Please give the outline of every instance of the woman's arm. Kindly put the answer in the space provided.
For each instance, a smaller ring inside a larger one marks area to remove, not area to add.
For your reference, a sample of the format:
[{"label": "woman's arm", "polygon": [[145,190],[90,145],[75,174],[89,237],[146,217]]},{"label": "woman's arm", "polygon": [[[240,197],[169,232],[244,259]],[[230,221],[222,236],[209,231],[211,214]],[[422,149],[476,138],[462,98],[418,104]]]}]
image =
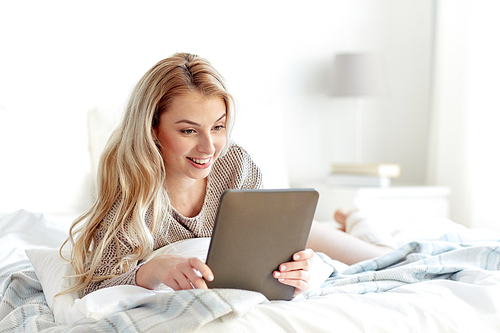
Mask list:
[{"label": "woman's arm", "polygon": [[[103,288],[121,285],[135,285],[144,287],[150,289],[157,289],[162,283],[176,290],[198,288],[207,288],[205,281],[196,272],[201,272],[202,277],[209,281],[213,278],[213,273],[207,265],[197,258],[189,258],[177,255],[162,255],[155,257],[149,261],[138,265],[128,271],[121,274],[115,270],[118,260],[119,255],[123,256],[133,252],[136,248],[130,244],[126,246],[127,242],[126,238],[119,231],[117,234],[118,242],[111,241],[104,249],[93,275],[95,277],[118,274],[117,276],[104,280],[91,282],[84,290],[84,295]],[[106,231],[104,226],[101,224],[94,237],[94,244],[100,244]]]},{"label": "woman's arm", "polygon": [[[209,267],[198,258],[190,258],[177,255],[160,255],[147,262],[140,265],[129,271],[112,278],[91,283],[85,288],[84,295],[103,288],[121,285],[135,285],[154,290],[158,288],[162,283],[175,290],[191,289],[196,288],[208,289],[205,280],[212,281],[214,277],[212,272]],[[97,269],[95,276],[101,276],[111,274],[111,266],[102,263]]]}]

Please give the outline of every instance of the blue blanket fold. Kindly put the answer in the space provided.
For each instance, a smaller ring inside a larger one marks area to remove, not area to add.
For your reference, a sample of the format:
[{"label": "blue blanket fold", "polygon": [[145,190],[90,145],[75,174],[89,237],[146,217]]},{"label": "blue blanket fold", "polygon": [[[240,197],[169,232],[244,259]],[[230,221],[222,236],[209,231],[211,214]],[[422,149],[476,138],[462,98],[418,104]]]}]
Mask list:
[{"label": "blue blanket fold", "polygon": [[[392,252],[382,257],[361,262],[353,265],[341,272],[335,271],[319,290],[311,290],[302,296],[308,298],[335,293],[353,293],[362,294],[370,292],[384,292],[404,285],[439,279],[454,279],[454,275],[466,269],[472,269],[494,271],[500,271],[500,242],[496,241],[475,242],[474,244],[461,244],[448,241],[458,239],[456,233],[443,236],[439,241],[427,241],[411,242]],[[326,258],[325,261],[335,267],[334,263]]]}]

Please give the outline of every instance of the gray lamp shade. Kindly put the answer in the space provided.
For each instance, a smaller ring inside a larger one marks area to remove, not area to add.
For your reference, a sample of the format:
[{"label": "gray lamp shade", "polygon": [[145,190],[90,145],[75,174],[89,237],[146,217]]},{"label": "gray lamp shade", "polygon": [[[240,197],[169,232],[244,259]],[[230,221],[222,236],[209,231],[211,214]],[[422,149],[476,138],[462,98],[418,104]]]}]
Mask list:
[{"label": "gray lamp shade", "polygon": [[333,96],[379,96],[388,94],[386,75],[384,71],[381,57],[375,54],[363,53],[347,53],[335,55],[334,62],[329,77],[329,93]]}]

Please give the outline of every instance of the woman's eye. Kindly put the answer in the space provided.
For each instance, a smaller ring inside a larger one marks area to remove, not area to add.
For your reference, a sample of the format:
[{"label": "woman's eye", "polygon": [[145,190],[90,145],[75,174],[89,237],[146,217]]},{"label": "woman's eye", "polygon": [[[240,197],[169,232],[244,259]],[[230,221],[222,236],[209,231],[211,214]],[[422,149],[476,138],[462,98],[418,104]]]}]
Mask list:
[{"label": "woman's eye", "polygon": [[225,126],[223,125],[217,125],[219,126],[215,126],[214,129],[215,131],[219,131],[225,128]]},{"label": "woman's eye", "polygon": [[186,130],[181,130],[181,133],[186,134],[190,134],[194,133],[194,130],[192,129],[184,129]]}]

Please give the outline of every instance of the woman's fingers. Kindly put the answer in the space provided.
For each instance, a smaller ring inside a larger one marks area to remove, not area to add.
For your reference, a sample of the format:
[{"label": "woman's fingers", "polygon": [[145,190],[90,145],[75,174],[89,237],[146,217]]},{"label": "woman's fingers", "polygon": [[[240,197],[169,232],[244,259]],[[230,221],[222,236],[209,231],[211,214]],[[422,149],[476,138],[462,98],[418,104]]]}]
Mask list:
[{"label": "woman's fingers", "polygon": [[139,269],[136,275],[136,284],[150,289],[157,289],[161,283],[175,290],[184,290],[196,288],[203,289],[208,289],[205,280],[209,281],[213,280],[213,274],[210,268],[198,258],[189,258],[176,255],[162,255],[154,258]]},{"label": "woman's fingers", "polygon": [[[165,284],[175,290],[184,290],[193,289],[193,287],[190,282],[188,277],[184,274],[181,272],[176,272],[172,277],[173,282],[171,283],[172,285]],[[179,286],[178,287],[178,288],[175,287]]]},{"label": "woman's fingers", "polygon": [[302,270],[296,270],[294,271],[283,272],[277,271],[273,272],[273,276],[279,280],[281,283],[282,281],[280,280],[302,280],[307,282],[309,280],[310,276],[309,272]]},{"label": "woman's fingers", "polygon": [[310,263],[309,259],[310,259],[314,256],[314,251],[310,249],[305,249],[307,250],[300,251],[296,253],[292,256],[294,261],[281,264],[278,269],[283,272],[285,271],[300,270],[304,270],[308,271],[310,268]]},{"label": "woman's fingers", "polygon": [[182,288],[177,282],[174,278],[170,278],[163,282],[163,283],[167,286],[171,288],[176,291],[181,290],[182,290]]},{"label": "woman's fingers", "polygon": [[309,280],[310,276],[308,271],[302,270],[295,270],[293,271],[289,271],[285,272],[275,271],[273,272],[273,276],[281,283],[285,284],[289,286],[295,287],[295,292],[296,294],[300,292],[305,291],[309,288]]},{"label": "woman's fingers", "polygon": [[209,266],[199,259],[199,258],[194,257],[189,259],[189,261],[190,265],[196,269],[206,281],[213,281],[214,277],[213,273],[209,267]]},{"label": "woman's fingers", "polygon": [[209,267],[203,262],[199,259],[194,257],[188,259],[188,265],[184,272],[187,279],[192,286],[197,289],[209,289],[205,281],[205,280],[209,281],[213,281],[213,274]]},{"label": "woman's fingers", "polygon": [[309,260],[305,260],[301,261],[296,261],[284,263],[279,265],[278,269],[280,272],[284,272],[298,270],[303,270],[307,271],[310,269],[310,265],[311,265]]},{"label": "woman's fingers", "polygon": [[176,269],[173,273],[173,277],[182,290],[193,289],[193,288],[202,289],[208,289],[205,280],[202,278],[213,280],[213,274],[209,267],[199,259],[194,257],[192,258],[187,258],[176,266]]},{"label": "woman's fingers", "polygon": [[314,255],[314,251],[311,249],[305,249],[305,250],[295,253],[292,257],[294,261],[302,260],[306,260],[311,259]]},{"label": "woman's fingers", "polygon": [[309,286],[308,282],[309,280],[309,273],[305,271],[298,271],[286,272],[282,273],[282,272],[275,271],[273,275],[277,278],[279,282],[283,284],[292,286],[301,291],[307,290]]},{"label": "woman's fingers", "polygon": [[284,284],[292,286],[296,288],[296,293],[307,290],[309,286],[309,282],[310,276],[309,272],[310,266],[310,260],[313,256],[315,252],[310,249],[305,250],[295,253],[292,257],[293,261],[284,263],[279,266],[277,271],[273,271],[273,276],[278,279],[278,281]]}]

